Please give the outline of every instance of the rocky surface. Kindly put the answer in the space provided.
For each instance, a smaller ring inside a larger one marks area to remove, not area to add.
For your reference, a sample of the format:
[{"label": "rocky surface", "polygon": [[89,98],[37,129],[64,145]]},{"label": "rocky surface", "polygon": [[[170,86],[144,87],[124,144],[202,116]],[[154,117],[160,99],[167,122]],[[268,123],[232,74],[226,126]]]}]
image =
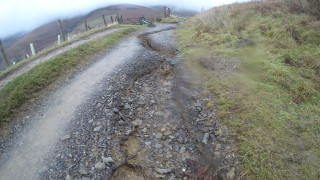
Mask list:
[{"label": "rocky surface", "polygon": [[[229,180],[239,177],[240,171],[233,144],[230,140],[227,128],[219,124],[215,109],[205,109],[206,100],[201,96],[201,88],[193,83],[194,78],[182,63],[170,63],[171,58],[181,59],[178,56],[179,51],[172,39],[173,29],[154,33],[147,32],[138,36],[146,48],[137,59],[119,66],[117,71],[101,82],[102,87],[89,98],[84,104],[77,108],[75,120],[71,122],[65,134],[55,146],[52,155],[45,160],[46,165],[39,171],[41,179],[171,179],[192,179],[201,178]],[[171,38],[156,38],[169,36]]]}]

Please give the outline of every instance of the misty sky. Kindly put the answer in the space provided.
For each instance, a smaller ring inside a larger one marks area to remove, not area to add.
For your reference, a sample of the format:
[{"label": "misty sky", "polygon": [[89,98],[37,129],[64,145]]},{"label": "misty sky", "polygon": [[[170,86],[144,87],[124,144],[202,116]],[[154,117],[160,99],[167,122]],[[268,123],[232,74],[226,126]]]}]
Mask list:
[{"label": "misty sky", "polygon": [[22,31],[29,31],[43,24],[59,18],[66,18],[81,14],[87,13],[97,8],[117,4],[135,4],[144,6],[157,5],[172,5],[178,8],[185,8],[200,11],[202,7],[209,8],[220,5],[236,2],[246,1],[244,0],[180,0],[178,1],[168,0],[102,0],[0,0],[0,38],[4,38]]}]

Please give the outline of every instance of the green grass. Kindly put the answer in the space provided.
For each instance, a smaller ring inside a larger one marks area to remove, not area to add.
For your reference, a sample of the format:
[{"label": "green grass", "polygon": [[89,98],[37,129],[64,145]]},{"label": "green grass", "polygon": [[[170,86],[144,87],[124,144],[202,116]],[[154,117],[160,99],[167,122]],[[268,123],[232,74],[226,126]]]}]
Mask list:
[{"label": "green grass", "polygon": [[2,123],[11,121],[12,115],[18,111],[19,107],[25,103],[30,99],[37,97],[38,93],[43,89],[60,78],[60,77],[65,76],[70,73],[78,66],[94,59],[97,54],[104,51],[125,37],[132,32],[133,32],[137,29],[131,28],[127,28],[111,34],[112,35],[106,36],[88,43],[86,43],[63,53],[47,61],[39,64],[30,70],[7,83],[5,87],[0,91],[0,124]]},{"label": "green grass", "polygon": [[[242,63],[235,75],[230,75],[223,78],[214,77],[211,71],[206,68],[206,81],[204,94],[209,97],[214,97],[215,101],[208,101],[208,106],[218,105],[218,113],[222,122],[228,125],[237,141],[237,145],[243,168],[249,171],[250,178],[255,179],[320,179],[320,173],[320,48],[320,21],[315,17],[301,13],[290,12],[280,2],[252,2],[221,7],[210,10],[197,16],[178,29],[177,33],[182,49],[183,56],[188,60],[187,64],[197,64],[197,59],[206,56],[241,59]],[[253,45],[239,46],[239,39],[248,39],[255,41]]]}]

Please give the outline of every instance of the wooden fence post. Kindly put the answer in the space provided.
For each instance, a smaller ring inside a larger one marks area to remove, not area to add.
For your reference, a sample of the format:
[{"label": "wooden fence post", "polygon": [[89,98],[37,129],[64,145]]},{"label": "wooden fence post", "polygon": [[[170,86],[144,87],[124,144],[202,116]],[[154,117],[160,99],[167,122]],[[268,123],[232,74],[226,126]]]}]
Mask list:
[{"label": "wooden fence post", "polygon": [[9,66],[9,63],[6,55],[2,44],[1,39],[0,40],[0,47],[1,53],[7,67]]},{"label": "wooden fence post", "polygon": [[62,36],[62,40],[65,41],[65,37],[64,33],[61,22],[59,19],[58,21],[60,32]]},{"label": "wooden fence post", "polygon": [[85,28],[85,30],[88,31],[87,20],[86,18],[84,22]]},{"label": "wooden fence post", "polygon": [[108,25],[106,23],[105,16],[104,13],[102,17],[103,17],[104,26]]},{"label": "wooden fence post", "polygon": [[123,24],[123,21],[122,16],[121,14],[120,20],[120,24]]},{"label": "wooden fence post", "polygon": [[111,15],[111,21],[113,24],[114,20],[113,17]]},{"label": "wooden fence post", "polygon": [[60,35],[58,35],[58,45],[60,45]]},{"label": "wooden fence post", "polygon": [[163,11],[163,17],[166,18],[167,13],[167,9],[165,5]]},{"label": "wooden fence post", "polygon": [[30,43],[30,47],[32,54],[33,57],[36,53],[35,50],[33,43]]}]

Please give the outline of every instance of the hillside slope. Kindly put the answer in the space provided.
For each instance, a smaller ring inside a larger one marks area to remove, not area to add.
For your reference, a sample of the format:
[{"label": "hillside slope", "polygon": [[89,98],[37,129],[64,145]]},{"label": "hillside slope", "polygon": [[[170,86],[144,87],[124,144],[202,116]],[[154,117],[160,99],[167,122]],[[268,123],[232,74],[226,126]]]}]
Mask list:
[{"label": "hillside slope", "polygon": [[320,173],[320,73],[320,27],[319,14],[317,10],[320,6],[319,1],[266,1],[237,4],[215,8],[207,11],[191,19],[179,29],[177,33],[183,53],[190,68],[196,73],[201,75],[205,81],[203,94],[207,99],[207,106],[215,109],[221,121],[231,129],[236,140],[243,167],[251,179],[320,179]]},{"label": "hillside slope", "polygon": [[[103,13],[106,17],[107,24],[111,22],[110,16],[115,16],[116,14],[123,15],[123,18],[137,18],[143,15],[146,17],[154,17],[154,10],[150,8],[134,5],[126,4],[121,5],[116,5],[98,9],[91,12],[86,15],[78,16],[73,18],[67,19],[62,19],[62,25],[66,36],[71,34],[80,33],[85,31],[84,24],[84,19],[87,18],[88,26],[92,27],[101,26],[103,25],[102,15]],[[24,58],[26,53],[31,54],[29,44],[33,43],[37,52],[49,46],[57,41],[57,35],[60,33],[57,21],[54,21],[47,24],[41,26],[37,28],[31,32],[26,34],[22,37],[11,39],[13,38],[8,38],[3,40],[3,45],[4,43],[6,53],[10,62],[16,62]],[[2,57],[0,57],[0,70],[4,68],[4,64],[2,61]]]}]

